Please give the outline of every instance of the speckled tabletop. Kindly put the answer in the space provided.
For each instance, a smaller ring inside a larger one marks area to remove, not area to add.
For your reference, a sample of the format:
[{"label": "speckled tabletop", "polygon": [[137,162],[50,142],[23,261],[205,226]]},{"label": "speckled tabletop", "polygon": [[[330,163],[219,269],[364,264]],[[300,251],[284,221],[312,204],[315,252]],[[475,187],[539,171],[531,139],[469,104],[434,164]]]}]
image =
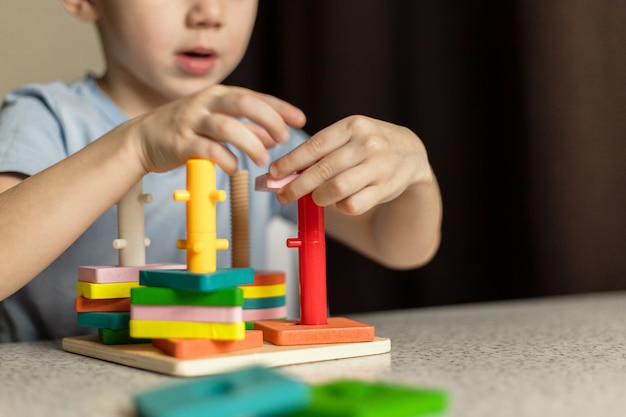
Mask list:
[{"label": "speckled tabletop", "polygon": [[[567,416],[626,416],[626,293],[606,293],[453,306],[375,313],[351,316],[357,320],[375,325],[377,335],[391,338],[393,352],[380,355],[283,367],[283,371],[313,383],[345,377],[394,382],[418,386],[442,388],[450,394],[451,404],[446,416],[468,417]],[[103,416],[134,417],[133,397],[138,391],[180,379],[97,360],[62,351],[60,341],[30,343],[0,344],[0,416],[22,417],[41,416]]]}]

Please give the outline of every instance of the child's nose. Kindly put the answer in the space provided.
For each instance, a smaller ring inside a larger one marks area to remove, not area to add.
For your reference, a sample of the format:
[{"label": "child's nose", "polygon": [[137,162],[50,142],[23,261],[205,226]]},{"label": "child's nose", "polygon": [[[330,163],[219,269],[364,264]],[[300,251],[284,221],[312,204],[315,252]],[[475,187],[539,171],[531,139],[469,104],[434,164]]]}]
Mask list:
[{"label": "child's nose", "polygon": [[189,27],[218,27],[222,25],[223,11],[223,0],[194,0],[190,9],[187,15],[186,22]]}]

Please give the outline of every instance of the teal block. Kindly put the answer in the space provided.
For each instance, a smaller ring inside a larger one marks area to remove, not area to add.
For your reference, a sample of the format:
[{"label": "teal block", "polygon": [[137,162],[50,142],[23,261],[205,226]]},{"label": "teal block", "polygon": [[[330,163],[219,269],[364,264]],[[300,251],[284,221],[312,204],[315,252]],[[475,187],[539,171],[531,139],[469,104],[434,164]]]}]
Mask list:
[{"label": "teal block", "polygon": [[284,306],[286,302],[286,296],[278,296],[276,297],[252,298],[244,299],[243,304],[243,309],[258,309],[279,307]]},{"label": "teal block", "polygon": [[119,330],[120,329],[129,329],[130,312],[79,312],[77,315],[78,326],[85,327],[102,328]]},{"label": "teal block", "polygon": [[242,306],[244,301],[243,296],[243,290],[237,287],[221,289],[211,292],[203,292],[161,287],[138,287],[131,289],[131,304],[136,305],[173,305],[216,306],[223,307]]},{"label": "teal block", "polygon": [[140,285],[147,286],[161,287],[191,290],[205,292],[209,292],[240,285],[249,284],[254,282],[254,270],[251,268],[227,268],[223,269],[218,269],[213,273],[199,274],[183,270],[141,270],[139,279]]},{"label": "teal block", "polygon": [[196,379],[190,382],[178,383],[146,391],[135,396],[135,404],[139,417],[234,417],[245,416],[266,417],[280,415],[306,406],[310,399],[310,387],[305,384],[271,369],[255,366],[228,373]]},{"label": "teal block", "polygon": [[444,391],[431,389],[421,389],[390,384],[351,380],[338,380],[329,383],[313,386],[313,402],[305,409],[289,414],[285,417],[404,417],[432,416],[439,414],[445,411],[447,407],[447,396]]}]

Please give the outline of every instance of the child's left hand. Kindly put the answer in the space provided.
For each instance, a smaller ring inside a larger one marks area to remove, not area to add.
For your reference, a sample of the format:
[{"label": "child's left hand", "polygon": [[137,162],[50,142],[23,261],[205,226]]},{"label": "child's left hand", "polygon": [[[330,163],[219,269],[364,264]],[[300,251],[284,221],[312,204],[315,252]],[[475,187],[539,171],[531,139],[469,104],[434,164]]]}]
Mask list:
[{"label": "child's left hand", "polygon": [[380,204],[393,200],[409,188],[420,184],[433,182],[434,178],[424,144],[412,131],[404,127],[363,116],[351,116],[337,122],[313,135],[309,140],[288,154],[270,164],[269,174],[278,179],[297,171],[302,171],[299,177],[277,192],[277,199],[284,204],[293,202],[311,192],[316,205],[327,206],[334,204],[342,212],[349,215],[360,215]]}]

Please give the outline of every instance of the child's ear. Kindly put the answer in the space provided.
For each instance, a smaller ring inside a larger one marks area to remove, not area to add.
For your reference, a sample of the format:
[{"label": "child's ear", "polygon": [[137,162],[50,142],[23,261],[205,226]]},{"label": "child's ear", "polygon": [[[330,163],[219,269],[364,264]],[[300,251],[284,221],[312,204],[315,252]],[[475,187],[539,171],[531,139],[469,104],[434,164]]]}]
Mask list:
[{"label": "child's ear", "polygon": [[84,21],[93,22],[97,20],[99,16],[95,4],[95,0],[62,0],[64,6],[71,14]]}]

